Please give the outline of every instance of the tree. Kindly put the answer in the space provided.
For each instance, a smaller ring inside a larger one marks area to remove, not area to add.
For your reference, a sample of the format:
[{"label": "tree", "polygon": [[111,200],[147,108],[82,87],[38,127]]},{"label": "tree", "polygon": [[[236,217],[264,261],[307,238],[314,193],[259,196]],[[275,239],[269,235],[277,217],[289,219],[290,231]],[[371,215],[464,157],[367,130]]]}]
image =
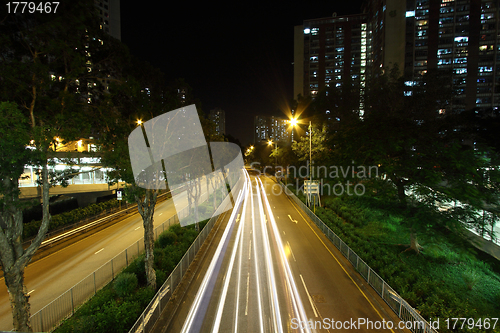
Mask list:
[{"label": "tree", "polygon": [[327,128],[324,124],[320,130],[313,124],[308,129],[312,136],[306,135],[299,137],[298,141],[294,141],[291,146],[294,153],[299,157],[299,161],[308,161],[311,156],[314,161],[318,162],[322,162],[325,160],[326,156],[328,150],[326,146],[327,138]]},{"label": "tree", "polygon": [[[88,113],[92,109],[88,99],[93,88],[87,83],[97,78],[90,76],[87,65],[88,53],[97,49],[105,38],[100,30],[94,4],[89,0],[62,5],[56,14],[10,14],[0,22],[0,100],[15,102],[2,104],[1,141],[8,146],[2,147],[2,165],[11,165],[7,168],[2,168],[2,190],[1,214],[5,224],[0,233],[0,257],[12,308],[14,331],[30,331],[30,307],[24,284],[24,270],[44,238],[50,222],[49,205],[49,187],[61,178],[49,177],[49,164],[56,146],[56,137],[62,137],[69,141],[88,131]],[[43,206],[43,219],[38,233],[27,250],[22,247],[22,206],[19,201],[18,179],[25,163],[39,166],[40,189]],[[95,36],[96,40],[88,37]]]},{"label": "tree", "polygon": [[[366,165],[377,166],[381,177],[386,179],[385,183],[395,190],[397,200],[407,216],[405,222],[410,231],[410,248],[418,253],[421,248],[418,239],[418,234],[434,231],[438,227],[445,227],[459,234],[468,225],[482,223],[478,220],[473,218],[474,212],[482,200],[481,192],[487,185],[482,174],[486,167],[484,160],[478,157],[474,150],[466,144],[467,138],[464,134],[458,131],[452,114],[448,115],[446,109],[451,99],[450,81],[447,73],[429,71],[427,75],[409,85],[408,80],[400,76],[396,67],[382,75],[375,75],[367,85],[366,110],[363,120],[353,121],[347,125],[341,125],[333,137],[335,156],[345,163],[352,159],[358,165]],[[442,208],[456,201],[460,201],[464,204],[445,211]],[[381,179],[372,179],[379,183]]]}]

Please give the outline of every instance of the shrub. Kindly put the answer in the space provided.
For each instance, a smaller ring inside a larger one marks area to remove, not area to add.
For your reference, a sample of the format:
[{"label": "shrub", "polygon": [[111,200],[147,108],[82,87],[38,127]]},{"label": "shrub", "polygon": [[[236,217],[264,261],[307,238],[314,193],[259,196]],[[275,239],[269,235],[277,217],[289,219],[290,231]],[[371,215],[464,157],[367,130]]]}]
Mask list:
[{"label": "shrub", "polygon": [[126,273],[131,273],[135,274],[137,278],[140,285],[145,285],[147,282],[145,268],[144,258],[145,258],[144,254],[134,260],[129,266],[125,268],[123,272]]},{"label": "shrub", "polygon": [[138,280],[136,275],[132,273],[121,273],[123,274],[119,274],[114,283],[114,288],[117,293],[120,297],[124,297],[130,294],[136,289],[138,284]]},{"label": "shrub", "polygon": [[160,235],[158,239],[159,246],[163,248],[164,248],[168,245],[174,244],[176,243],[178,238],[177,234],[169,230],[168,230],[160,234]]}]

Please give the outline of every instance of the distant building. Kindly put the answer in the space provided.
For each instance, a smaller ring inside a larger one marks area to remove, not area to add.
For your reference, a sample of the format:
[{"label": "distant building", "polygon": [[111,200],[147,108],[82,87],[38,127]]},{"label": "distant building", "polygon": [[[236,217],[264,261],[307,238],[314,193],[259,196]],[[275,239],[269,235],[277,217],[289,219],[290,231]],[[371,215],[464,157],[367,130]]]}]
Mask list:
[{"label": "distant building", "polygon": [[[349,79],[354,83],[359,83],[360,95],[363,96],[366,73],[368,46],[367,15],[361,14],[342,16],[337,16],[335,12],[333,17],[305,20],[302,25],[295,27],[294,34],[294,99],[299,95],[315,97],[321,91],[331,86],[339,87]],[[360,108],[362,112],[364,107],[361,102]]]},{"label": "distant building", "polygon": [[495,108],[499,105],[500,93],[497,87],[500,82],[500,66],[496,66],[500,59],[499,50],[499,1],[463,0],[452,1],[448,0],[435,1],[425,0],[390,1],[370,0],[367,4],[367,12],[373,14],[370,29],[375,32],[373,36],[374,40],[382,40],[383,49],[374,46],[373,67],[387,68],[391,63],[398,63],[409,77],[406,85],[410,86],[429,70],[434,69],[450,70],[451,74],[449,81],[453,89],[455,96],[450,107],[457,112],[477,108]]},{"label": "distant building", "polygon": [[111,36],[121,41],[121,30],[120,7],[120,0],[94,0],[95,4],[98,9],[101,23],[100,27],[107,33]]},{"label": "distant building", "polygon": [[217,134],[221,135],[225,135],[226,131],[225,130],[225,111],[219,108],[214,108],[216,109],[211,110],[209,114],[209,120],[211,120],[215,125],[215,129]]},{"label": "distant building", "polygon": [[449,70],[450,76],[449,81],[455,95],[449,108],[455,111],[471,110],[476,107],[483,109],[496,109],[500,103],[500,65],[500,39],[498,38],[500,29],[499,1],[471,0],[364,0],[363,14],[304,20],[303,25],[295,27],[294,48],[294,98],[299,94],[312,97],[326,87],[339,84],[349,76],[360,83],[360,112],[364,109],[363,100],[364,79],[380,70],[384,71],[396,64],[407,79],[408,94],[412,94],[411,89],[427,71],[435,69]]},{"label": "distant building", "polygon": [[264,140],[268,140],[288,142],[290,140],[291,132],[289,129],[289,124],[288,120],[273,116],[255,116],[254,121],[254,142],[257,143]]}]

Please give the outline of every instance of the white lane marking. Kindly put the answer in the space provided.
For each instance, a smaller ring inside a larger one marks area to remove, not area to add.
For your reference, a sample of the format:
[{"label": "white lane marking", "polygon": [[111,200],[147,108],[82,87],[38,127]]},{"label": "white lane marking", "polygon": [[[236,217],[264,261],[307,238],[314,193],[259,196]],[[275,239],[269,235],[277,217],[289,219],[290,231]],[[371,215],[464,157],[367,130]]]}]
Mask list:
[{"label": "white lane marking", "polygon": [[290,252],[294,260],[295,262],[296,260],[294,256],[293,252],[290,245],[288,241],[287,240],[287,244],[290,250]]},{"label": "white lane marking", "polygon": [[30,291],[26,294],[28,296],[29,295],[35,291],[35,289],[34,289]]},{"label": "white lane marking", "polygon": [[140,226],[136,228],[133,230],[137,230],[142,227]]},{"label": "white lane marking", "polygon": [[249,271],[247,274],[247,285],[246,300],[245,315],[249,314],[248,313],[248,309],[249,293]]},{"label": "white lane marking", "polygon": [[160,213],[159,216],[160,216],[164,213]]},{"label": "white lane marking", "polygon": [[300,273],[300,277],[304,286],[304,288],[307,294],[309,300],[314,312],[316,318],[317,317],[318,317],[316,310],[316,308],[309,293],[304,281],[304,280],[301,274]]},{"label": "white lane marking", "polygon": [[252,245],[252,241],[250,238],[249,247],[249,258],[248,258],[250,261],[251,257],[251,251]]},{"label": "white lane marking", "polygon": [[100,252],[104,250],[104,248],[101,249],[94,253],[94,254],[98,254]]},{"label": "white lane marking", "polygon": [[283,234],[286,235],[285,231],[283,229]]},{"label": "white lane marking", "polygon": [[297,220],[293,220],[291,216],[289,214],[288,216],[292,222],[295,222],[297,224],[298,223]]}]

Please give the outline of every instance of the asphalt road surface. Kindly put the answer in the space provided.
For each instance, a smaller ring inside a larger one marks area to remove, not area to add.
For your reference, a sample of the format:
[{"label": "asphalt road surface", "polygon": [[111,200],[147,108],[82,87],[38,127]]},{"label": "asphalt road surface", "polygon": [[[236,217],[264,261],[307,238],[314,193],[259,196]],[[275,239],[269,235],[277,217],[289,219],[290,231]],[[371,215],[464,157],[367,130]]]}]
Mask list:
[{"label": "asphalt road surface", "polygon": [[220,229],[215,237],[218,241],[213,243],[195,271],[193,278],[170,321],[155,328],[155,332],[324,332],[334,331],[381,332],[402,332],[398,328],[399,320],[379,296],[362,279],[329,241],[285,195],[279,191],[278,185],[267,176],[248,176],[248,186],[241,193],[242,206],[234,212],[224,228]]},{"label": "asphalt road surface", "polygon": [[[25,283],[30,297],[31,315],[38,311],[117,255],[133,244],[137,243],[144,235],[144,230],[141,216],[137,212],[95,233],[89,233],[88,237],[73,242],[51,254],[29,264],[25,271]],[[13,328],[11,310],[7,289],[3,278],[0,278],[0,331],[10,330]],[[170,199],[157,204],[154,215],[155,228],[176,214],[173,201]],[[178,195],[185,197],[186,191]]]}]

